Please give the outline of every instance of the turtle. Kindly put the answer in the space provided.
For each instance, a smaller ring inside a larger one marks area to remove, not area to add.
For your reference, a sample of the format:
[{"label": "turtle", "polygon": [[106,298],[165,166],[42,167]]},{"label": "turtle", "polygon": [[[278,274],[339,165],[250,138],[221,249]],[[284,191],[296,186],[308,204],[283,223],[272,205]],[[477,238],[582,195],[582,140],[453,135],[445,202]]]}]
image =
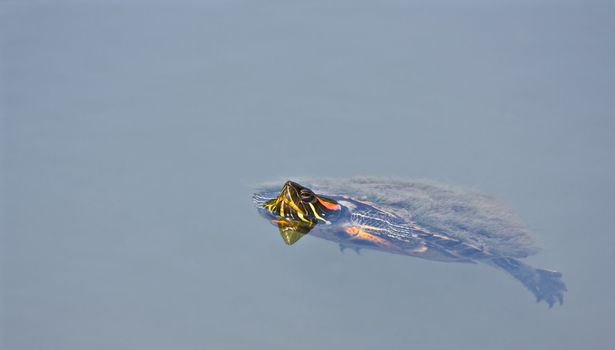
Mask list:
[{"label": "turtle", "polygon": [[442,262],[471,263],[483,263],[508,273],[523,284],[534,296],[537,302],[544,301],[550,308],[558,302],[562,306],[567,289],[560,272],[533,267],[519,260],[538,252],[526,227],[515,213],[493,197],[477,192],[429,180],[360,177],[341,179],[303,179],[301,184],[294,181],[285,181],[280,190],[279,183],[261,185],[253,195],[253,201],[262,216],[278,227],[279,233],[287,245],[293,245],[304,236],[308,235],[338,243],[341,251],[349,248],[358,252],[363,248]]}]

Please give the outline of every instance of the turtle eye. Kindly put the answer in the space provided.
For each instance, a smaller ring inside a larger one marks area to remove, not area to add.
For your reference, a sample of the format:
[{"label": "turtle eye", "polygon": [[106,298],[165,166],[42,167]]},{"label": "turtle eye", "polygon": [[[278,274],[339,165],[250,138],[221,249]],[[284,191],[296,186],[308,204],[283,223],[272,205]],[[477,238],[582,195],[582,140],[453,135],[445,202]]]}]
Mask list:
[{"label": "turtle eye", "polygon": [[307,202],[311,202],[315,201],[315,197],[312,191],[306,189],[302,189],[300,192],[300,196],[302,200]]}]

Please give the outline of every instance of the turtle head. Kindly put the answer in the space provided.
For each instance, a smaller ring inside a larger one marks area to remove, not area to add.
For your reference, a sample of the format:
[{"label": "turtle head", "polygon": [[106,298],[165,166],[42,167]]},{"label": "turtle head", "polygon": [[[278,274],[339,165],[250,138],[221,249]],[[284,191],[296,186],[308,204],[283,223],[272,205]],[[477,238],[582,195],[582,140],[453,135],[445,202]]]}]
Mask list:
[{"label": "turtle head", "polygon": [[275,216],[307,223],[317,224],[319,222],[330,224],[330,220],[338,214],[342,207],[334,200],[315,194],[312,190],[295,182],[287,181],[276,198],[270,200],[263,205],[265,209]]},{"label": "turtle head", "polygon": [[315,227],[319,222],[328,224],[341,212],[341,207],[335,200],[315,194],[312,190],[295,182],[287,181],[283,186],[278,196],[264,203],[263,207],[270,215],[274,217],[273,223],[278,225],[280,233],[286,244],[290,245],[293,244]]}]

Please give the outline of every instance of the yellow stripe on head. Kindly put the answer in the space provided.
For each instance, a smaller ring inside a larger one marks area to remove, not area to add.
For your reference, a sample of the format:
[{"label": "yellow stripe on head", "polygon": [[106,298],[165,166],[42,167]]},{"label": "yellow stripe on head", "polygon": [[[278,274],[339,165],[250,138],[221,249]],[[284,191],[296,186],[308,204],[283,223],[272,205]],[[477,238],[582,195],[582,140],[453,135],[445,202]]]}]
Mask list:
[{"label": "yellow stripe on head", "polygon": [[313,204],[312,203],[308,203],[313,212],[315,217],[320,220],[328,224],[332,223],[331,222],[321,217],[317,212]]}]

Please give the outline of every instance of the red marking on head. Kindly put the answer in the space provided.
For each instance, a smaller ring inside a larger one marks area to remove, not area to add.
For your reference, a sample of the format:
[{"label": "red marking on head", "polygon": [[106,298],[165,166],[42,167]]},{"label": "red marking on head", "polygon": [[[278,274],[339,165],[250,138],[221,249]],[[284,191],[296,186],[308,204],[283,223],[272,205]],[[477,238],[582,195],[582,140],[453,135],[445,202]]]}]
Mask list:
[{"label": "red marking on head", "polygon": [[327,201],[319,197],[317,197],[318,200],[320,204],[321,204],[326,208],[330,210],[340,210],[341,208],[341,206],[339,204]]}]

